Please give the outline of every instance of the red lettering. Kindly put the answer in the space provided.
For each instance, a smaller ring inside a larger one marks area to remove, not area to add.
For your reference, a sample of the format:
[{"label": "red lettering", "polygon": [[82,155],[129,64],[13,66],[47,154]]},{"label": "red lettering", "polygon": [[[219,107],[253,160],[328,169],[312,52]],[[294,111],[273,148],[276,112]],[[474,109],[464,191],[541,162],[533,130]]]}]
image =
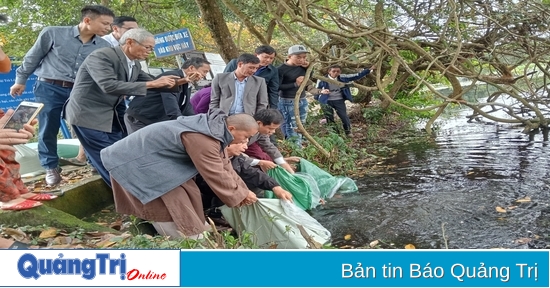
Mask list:
[{"label": "red lettering", "polygon": [[126,275],[126,278],[131,281],[136,279],[141,280],[139,279],[146,280],[163,280],[167,277],[165,273],[161,274],[158,274],[149,270],[147,274],[143,274],[137,269],[133,269],[129,271],[128,271]]},{"label": "red lettering", "polygon": [[134,280],[139,274],[139,270],[135,269],[133,269],[127,272],[127,279],[130,280]]}]

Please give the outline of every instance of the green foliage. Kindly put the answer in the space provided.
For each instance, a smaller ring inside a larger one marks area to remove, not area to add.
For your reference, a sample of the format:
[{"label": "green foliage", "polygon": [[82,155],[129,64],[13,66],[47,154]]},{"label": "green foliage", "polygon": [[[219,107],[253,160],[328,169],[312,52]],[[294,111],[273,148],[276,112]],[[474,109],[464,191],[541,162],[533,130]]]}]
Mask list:
[{"label": "green foliage", "polygon": [[[203,233],[204,238],[197,240],[188,238],[176,239],[170,239],[169,237],[161,236],[152,236],[145,234],[140,234],[125,240],[116,243],[115,248],[142,249],[200,249],[223,248],[218,246],[215,234],[208,232]],[[256,249],[258,248],[254,243],[254,234],[250,232],[243,232],[241,236],[237,237],[229,231],[222,231],[220,234],[223,244],[222,245],[224,249]]]},{"label": "green foliage", "polygon": [[345,174],[348,172],[355,170],[355,160],[361,157],[361,150],[356,150],[350,147],[349,140],[345,139],[340,135],[330,131],[328,134],[320,134],[313,136],[314,140],[322,146],[326,150],[330,152],[330,157],[327,159],[318,148],[311,144],[307,145],[302,149],[296,149],[293,143],[286,141],[281,142],[279,149],[289,152],[288,155],[296,156],[304,158],[323,169],[334,175]]},{"label": "green foliage", "polygon": [[[67,0],[62,3],[51,0],[39,0],[33,1],[31,6],[26,0],[0,0],[1,6],[9,7],[9,9],[0,9],[0,13],[4,13],[9,16],[10,22],[0,26],[0,33],[5,43],[4,50],[9,55],[21,59],[34,43],[42,28],[48,26],[54,26],[77,25],[80,21],[80,11],[85,5],[96,4],[107,2],[116,15],[128,15],[136,18],[141,26],[154,34],[186,27],[190,29],[195,44],[199,50],[215,51],[215,46],[211,40],[210,33],[200,20],[200,12],[194,0],[139,1],[135,0],[112,0],[91,2],[79,0]],[[170,66],[177,64],[172,56],[154,62]]]},{"label": "green foliage", "polygon": [[377,123],[381,121],[385,114],[385,112],[382,108],[378,107],[370,107],[368,108],[362,108],[362,115],[365,120],[369,123]]},{"label": "green foliage", "polygon": [[70,233],[69,232],[69,237],[70,237],[82,240],[85,232],[86,232],[86,230],[82,228],[78,228]]},{"label": "green foliage", "polygon": [[[422,84],[419,89],[417,81],[414,77],[408,77],[405,83],[401,86],[400,90],[396,93],[394,100],[399,103],[411,108],[421,108],[431,106],[440,103],[441,100],[436,99],[432,94],[433,93]],[[401,115],[402,119],[414,121],[422,119],[429,119],[435,114],[435,110],[418,112],[396,105],[390,105],[390,106],[387,112],[393,112],[399,115]],[[426,72],[424,73],[419,73],[419,76],[424,77],[427,82],[434,83],[447,84],[448,80],[436,72]],[[363,115],[366,118],[372,116],[367,113]],[[388,90],[392,88],[394,84],[390,84]],[[372,114],[376,112],[368,112]]]},{"label": "green foliage", "polygon": [[[399,103],[406,105],[412,108],[420,108],[429,106],[435,104],[440,102],[429,95],[429,93],[420,92],[416,92],[411,95],[403,92],[399,92],[395,100]],[[395,105],[391,105],[388,111],[398,113],[404,119],[408,119],[414,121],[422,119],[429,119],[435,114],[434,110],[418,112],[414,111]]]},{"label": "green foliage", "polygon": [[414,52],[407,50],[401,50],[403,51],[399,51],[400,56],[407,60],[412,62],[412,61],[416,60],[417,56]]}]

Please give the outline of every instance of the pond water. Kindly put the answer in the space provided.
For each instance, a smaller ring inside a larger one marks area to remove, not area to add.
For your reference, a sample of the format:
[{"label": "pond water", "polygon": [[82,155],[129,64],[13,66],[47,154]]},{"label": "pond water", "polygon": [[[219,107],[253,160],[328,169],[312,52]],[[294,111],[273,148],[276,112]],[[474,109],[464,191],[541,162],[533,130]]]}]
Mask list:
[{"label": "pond water", "polygon": [[[359,192],[331,199],[323,206],[313,211],[312,215],[333,234],[333,244],[338,245],[364,246],[375,240],[379,240],[383,243],[394,243],[396,248],[403,248],[405,244],[413,244],[417,248],[473,248],[526,248],[530,247],[545,248],[547,244],[541,243],[550,230],[545,226],[548,221],[547,210],[550,203],[549,143],[542,133],[528,135],[521,133],[522,127],[508,127],[502,124],[478,122],[468,123],[465,116],[469,111],[463,111],[451,120],[442,121],[433,145],[427,147],[409,146],[401,147],[395,157],[386,161],[383,165],[396,165],[390,173],[369,176],[358,180]],[[345,235],[351,235],[351,240],[344,240]]]}]

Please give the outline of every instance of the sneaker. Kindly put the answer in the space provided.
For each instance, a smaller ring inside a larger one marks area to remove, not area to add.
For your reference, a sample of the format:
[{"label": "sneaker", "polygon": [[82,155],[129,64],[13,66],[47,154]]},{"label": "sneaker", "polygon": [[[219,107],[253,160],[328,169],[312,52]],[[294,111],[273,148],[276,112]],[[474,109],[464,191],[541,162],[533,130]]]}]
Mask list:
[{"label": "sneaker", "polygon": [[218,207],[213,207],[208,210],[206,216],[212,218],[219,218],[223,217],[223,215],[221,211]]},{"label": "sneaker", "polygon": [[52,186],[56,185],[60,183],[62,179],[60,175],[61,169],[61,168],[57,167],[59,168],[50,169],[46,169],[46,173],[45,180],[47,185]]}]

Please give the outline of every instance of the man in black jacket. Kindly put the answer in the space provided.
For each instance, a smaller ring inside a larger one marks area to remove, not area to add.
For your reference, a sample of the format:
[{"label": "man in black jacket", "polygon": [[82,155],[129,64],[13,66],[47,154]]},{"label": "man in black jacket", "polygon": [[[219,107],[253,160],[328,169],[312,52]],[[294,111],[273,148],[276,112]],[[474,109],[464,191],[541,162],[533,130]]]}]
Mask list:
[{"label": "man in black jacket", "polygon": [[[249,161],[246,161],[246,157],[241,154],[248,148],[246,143],[239,144],[232,144],[226,148],[227,157],[232,157],[231,161],[233,168],[250,190],[256,193],[259,190],[271,190],[277,198],[292,201],[292,194],[282,188],[278,182],[261,170],[255,167],[250,165]],[[214,193],[199,174],[197,176],[195,181],[201,192],[202,200],[204,209],[207,210],[207,216],[213,219],[213,221],[219,225],[228,226],[223,218],[218,208],[224,204]]]},{"label": "man in black jacket", "polygon": [[129,134],[134,132],[141,128],[154,123],[169,120],[174,120],[180,116],[187,116],[194,115],[192,107],[190,103],[190,87],[189,83],[193,83],[203,79],[210,70],[210,62],[202,58],[194,57],[185,61],[180,70],[168,71],[161,74],[157,77],[168,75],[174,75],[182,78],[177,82],[178,86],[172,92],[148,91],[147,96],[135,98],[131,101],[124,117],[124,122]]}]

